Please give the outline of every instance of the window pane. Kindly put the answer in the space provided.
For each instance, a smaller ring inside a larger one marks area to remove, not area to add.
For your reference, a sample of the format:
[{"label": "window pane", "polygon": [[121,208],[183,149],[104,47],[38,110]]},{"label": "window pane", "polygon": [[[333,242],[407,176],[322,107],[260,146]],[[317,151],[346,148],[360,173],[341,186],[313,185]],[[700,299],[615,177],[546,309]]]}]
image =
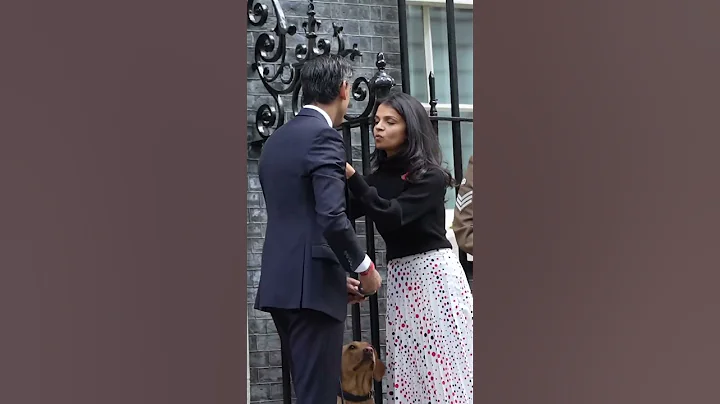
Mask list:
[{"label": "window pane", "polygon": [[[472,9],[461,9],[455,8],[456,49],[458,62],[458,77],[459,99],[461,104],[473,104],[473,98],[473,15]],[[439,103],[450,103],[449,45],[448,44],[446,11],[444,7],[431,7],[431,26],[433,59],[436,81],[436,93]]]},{"label": "window pane", "polygon": [[409,51],[408,55],[409,65],[410,87],[410,94],[422,102],[426,102],[429,100],[427,88],[427,79],[425,70],[426,64],[422,10],[421,6],[409,6],[407,15],[408,19],[407,30],[408,28],[408,41]]},{"label": "window pane", "polygon": [[[454,158],[452,136],[452,126],[450,122],[439,122],[439,139],[445,168],[449,169],[456,181],[459,182],[454,170]],[[463,171],[463,177],[468,165],[469,159],[473,152],[473,124],[470,122],[464,122],[460,124],[461,136],[461,155]],[[453,209],[455,205],[455,189],[449,188],[446,193],[446,209]],[[460,117],[472,118],[473,114],[471,110],[467,112],[461,112]],[[450,116],[450,114],[440,112],[439,116]]]}]

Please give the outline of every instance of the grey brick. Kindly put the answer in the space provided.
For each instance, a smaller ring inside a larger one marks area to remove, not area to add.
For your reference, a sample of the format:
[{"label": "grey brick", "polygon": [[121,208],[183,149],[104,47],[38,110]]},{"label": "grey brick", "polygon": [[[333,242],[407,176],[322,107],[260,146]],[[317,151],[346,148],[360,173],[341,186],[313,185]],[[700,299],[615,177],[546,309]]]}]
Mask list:
[{"label": "grey brick", "polygon": [[254,238],[252,239],[248,239],[247,242],[247,247],[249,252],[260,253],[262,252],[263,245],[264,241],[264,239],[260,238]]},{"label": "grey brick", "polygon": [[271,392],[272,386],[267,384],[259,384],[261,385],[255,384],[257,385],[252,386],[250,391],[251,401],[265,401],[271,398]]},{"label": "grey brick", "polygon": [[[343,26],[343,32],[347,35],[357,35],[361,33],[360,25],[360,21],[347,20],[337,21],[337,24]],[[327,31],[330,32],[332,31]]]},{"label": "grey brick", "polygon": [[381,22],[374,22],[370,24],[372,28],[372,34],[380,36],[394,36],[398,35],[399,30],[399,26],[397,23]]},{"label": "grey brick", "polygon": [[261,185],[259,180],[259,176],[255,175],[248,175],[248,191],[262,191]]},{"label": "grey brick", "polygon": [[269,352],[254,352],[249,354],[249,358],[250,366],[254,368],[261,367],[267,367],[269,366],[268,362],[268,358]]},{"label": "grey brick", "polygon": [[338,4],[334,3],[324,2],[316,2],[315,5],[316,18],[321,20],[322,24],[328,24],[335,20],[336,17],[334,11],[333,11]]},{"label": "grey brick", "polygon": [[260,275],[260,271],[256,270],[250,270],[252,271],[248,271],[247,280],[248,289],[249,288],[255,288],[259,285]]},{"label": "grey brick", "polygon": [[[248,80],[247,85],[247,90],[248,94],[256,94],[263,95],[267,94],[266,90],[261,80],[256,76],[252,79]],[[253,118],[257,109],[251,109],[253,112]]]},{"label": "grey brick", "polygon": [[276,350],[274,351],[268,352],[268,366],[276,366],[278,367],[282,365],[282,355],[280,350]]},{"label": "grey brick", "polygon": [[[308,2],[306,1],[286,1],[281,3],[282,6],[287,18],[292,18],[290,24],[296,24],[299,29],[303,20],[297,19],[291,17],[306,17]],[[301,28],[299,31],[302,32]],[[317,6],[316,9],[317,12]]]},{"label": "grey brick", "polygon": [[397,64],[401,63],[401,58],[399,53],[392,53],[388,52],[386,53],[385,54],[385,60],[390,64]]},{"label": "grey brick", "polygon": [[358,0],[363,4],[369,4],[377,6],[382,5],[392,6],[396,6],[398,1],[394,0]]},{"label": "grey brick", "polygon": [[381,8],[382,12],[382,20],[388,22],[390,22],[399,23],[399,19],[397,7],[383,7]]},{"label": "grey brick", "polygon": [[247,204],[248,208],[257,207],[263,207],[264,203],[262,193],[256,192],[249,192],[247,195]]},{"label": "grey brick", "polygon": [[247,226],[247,237],[264,237],[265,231],[265,224],[257,223],[249,223]]},{"label": "grey brick", "polygon": [[383,51],[386,52],[396,53],[400,53],[400,43],[399,38],[383,38]]},{"label": "grey brick", "polygon": [[[379,37],[374,37],[373,36],[371,46],[372,44],[372,51],[375,53],[380,52],[383,48],[382,49],[383,43],[382,44],[383,38]],[[375,62],[376,62],[375,58],[373,58],[371,66],[375,69]]]},{"label": "grey brick", "polygon": [[278,384],[273,384],[271,385],[269,397],[272,400],[282,400],[283,396],[283,390],[282,385]]},{"label": "grey brick", "polygon": [[264,335],[257,335],[257,351],[265,351],[280,350],[281,346],[279,336],[275,334],[268,334]]},{"label": "grey brick", "polygon": [[266,320],[258,319],[248,319],[248,334],[254,335],[255,334],[265,334],[268,332],[267,329]]},{"label": "grey brick", "polygon": [[248,209],[248,216],[251,223],[266,223],[267,221],[267,213],[265,209],[250,208],[252,209]]},{"label": "grey brick", "polygon": [[[261,254],[253,253],[248,253],[247,264],[248,268],[253,267],[258,268],[256,267],[260,267],[262,255]],[[250,286],[250,284],[247,285]]]},{"label": "grey brick", "polygon": [[258,368],[258,382],[282,382],[282,370],[279,368]]},{"label": "grey brick", "polygon": [[248,160],[247,169],[248,174],[257,174],[258,172],[258,161],[256,160]]},{"label": "grey brick", "polygon": [[[351,49],[353,46],[353,44],[357,44],[360,51],[367,51],[372,49],[371,44],[371,38],[367,37],[354,36],[350,35],[346,35],[345,38],[346,39],[345,46],[347,49]],[[357,64],[363,64],[361,61]]]},{"label": "grey brick", "polygon": [[247,291],[247,301],[248,303],[252,303],[255,302],[257,294],[257,288],[248,288]]},{"label": "grey brick", "polygon": [[369,21],[359,21],[357,22],[358,30],[358,34],[363,35],[373,35],[372,31],[373,31],[372,25],[374,24],[373,22]]},{"label": "grey brick", "polygon": [[345,19],[364,20],[370,20],[370,7],[365,5],[347,5],[337,4],[333,9],[333,19],[341,18]]}]

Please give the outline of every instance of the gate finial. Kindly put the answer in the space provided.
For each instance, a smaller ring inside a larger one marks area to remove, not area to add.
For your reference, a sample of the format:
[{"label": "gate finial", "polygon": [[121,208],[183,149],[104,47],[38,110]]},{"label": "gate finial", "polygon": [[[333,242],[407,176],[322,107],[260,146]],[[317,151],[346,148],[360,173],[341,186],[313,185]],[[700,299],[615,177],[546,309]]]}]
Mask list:
[{"label": "gate finial", "polygon": [[382,99],[388,95],[392,87],[396,86],[394,78],[385,71],[386,63],[384,53],[381,52],[377,54],[376,61],[376,66],[378,70],[372,79],[370,85],[371,91],[374,92],[376,100]]}]

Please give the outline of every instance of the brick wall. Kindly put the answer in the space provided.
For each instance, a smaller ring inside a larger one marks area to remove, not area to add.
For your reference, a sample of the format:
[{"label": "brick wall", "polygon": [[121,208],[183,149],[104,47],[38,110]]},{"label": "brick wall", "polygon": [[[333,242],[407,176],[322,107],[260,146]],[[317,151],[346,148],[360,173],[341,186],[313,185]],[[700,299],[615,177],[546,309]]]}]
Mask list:
[{"label": "brick wall", "polygon": [[[252,309],[259,279],[260,262],[266,219],[266,214],[257,173],[259,149],[248,147],[248,245],[248,319],[251,403],[282,403],[280,343],[274,325],[267,314]],[[320,38],[330,39],[332,22],[343,26],[346,37],[346,47],[350,48],[356,42],[363,55],[362,60],[356,59],[355,75],[370,78],[375,72],[375,57],[378,52],[384,52],[388,63],[387,70],[400,85],[400,54],[396,0],[342,0],[338,1],[315,1],[316,18],[321,19]],[[256,73],[249,68],[253,60],[255,41],[260,34],[271,32],[276,23],[271,11],[271,17],[263,27],[249,27],[247,35],[248,69],[248,109],[247,113],[249,125],[253,125],[257,108],[270,100]],[[298,34],[288,40],[289,63],[295,61],[292,51],[298,43],[305,42],[301,25],[306,19],[307,1],[295,1],[279,0],[288,21],[298,27]],[[385,278],[385,263],[384,244],[380,237],[376,235],[377,265]],[[364,340],[370,341],[369,328],[369,307],[366,302],[361,308],[361,320]],[[381,341],[385,339],[384,326],[385,298],[383,290],[380,294],[380,311]],[[360,135],[355,131],[352,138],[354,160],[360,161]],[[349,315],[346,325],[346,342],[351,339],[351,323]],[[356,225],[364,246],[364,225],[360,220]],[[365,104],[351,105],[351,113],[363,108]],[[289,97],[284,99],[287,111],[291,110]],[[384,358],[384,341],[380,348],[382,358]],[[248,127],[248,138],[252,133],[252,128]],[[272,8],[269,2],[260,0],[265,4]]]}]

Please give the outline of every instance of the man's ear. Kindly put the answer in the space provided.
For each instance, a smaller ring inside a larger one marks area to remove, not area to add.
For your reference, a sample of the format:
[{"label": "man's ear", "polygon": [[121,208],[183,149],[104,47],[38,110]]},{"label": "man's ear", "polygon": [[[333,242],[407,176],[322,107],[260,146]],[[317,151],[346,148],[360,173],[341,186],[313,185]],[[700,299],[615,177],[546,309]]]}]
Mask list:
[{"label": "man's ear", "polygon": [[344,80],[341,84],[340,87],[340,96],[342,100],[348,99],[350,98],[351,88],[349,82]]},{"label": "man's ear", "polygon": [[383,362],[380,360],[379,355],[377,350],[373,350],[375,358],[375,366],[373,372],[373,377],[375,381],[380,382],[381,382],[386,372],[386,368]]}]

